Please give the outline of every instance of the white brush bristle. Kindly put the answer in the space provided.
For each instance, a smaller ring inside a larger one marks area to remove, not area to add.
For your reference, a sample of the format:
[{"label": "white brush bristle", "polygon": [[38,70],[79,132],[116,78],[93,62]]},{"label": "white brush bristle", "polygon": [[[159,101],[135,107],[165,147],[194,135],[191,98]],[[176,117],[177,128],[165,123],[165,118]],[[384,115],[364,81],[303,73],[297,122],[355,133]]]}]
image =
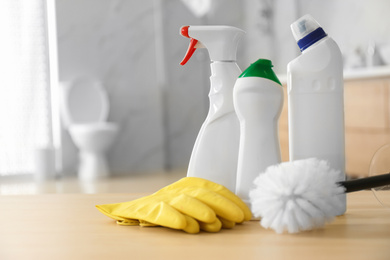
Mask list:
[{"label": "white brush bristle", "polygon": [[337,184],[339,172],[330,168],[328,162],[313,158],[282,163],[277,165],[268,167],[266,171],[258,176],[254,181],[255,189],[251,190],[249,196],[253,214],[256,217],[261,217],[260,224],[266,228],[272,228],[278,233],[282,233],[287,230],[290,234],[322,227],[328,222],[332,221],[339,211],[342,204],[338,195],[344,193],[344,188]]}]

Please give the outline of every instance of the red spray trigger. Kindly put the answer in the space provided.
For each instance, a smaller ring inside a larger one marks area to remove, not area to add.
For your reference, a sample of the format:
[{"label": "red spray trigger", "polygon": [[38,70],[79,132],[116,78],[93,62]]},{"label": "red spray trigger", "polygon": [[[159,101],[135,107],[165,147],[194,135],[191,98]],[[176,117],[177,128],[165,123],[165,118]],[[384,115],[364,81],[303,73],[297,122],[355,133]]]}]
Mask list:
[{"label": "red spray trigger", "polygon": [[196,50],[195,46],[198,42],[199,41],[193,38],[191,38],[189,46],[187,52],[185,56],[181,62],[180,64],[184,66],[191,57],[195,51]]},{"label": "red spray trigger", "polygon": [[188,34],[188,30],[189,26],[184,26],[181,28],[181,32],[180,32],[182,36],[186,37],[191,39],[190,42],[187,52],[185,56],[181,62],[180,64],[184,66],[191,57],[195,51],[196,50],[195,46],[198,42],[199,41],[195,39],[190,37]]}]

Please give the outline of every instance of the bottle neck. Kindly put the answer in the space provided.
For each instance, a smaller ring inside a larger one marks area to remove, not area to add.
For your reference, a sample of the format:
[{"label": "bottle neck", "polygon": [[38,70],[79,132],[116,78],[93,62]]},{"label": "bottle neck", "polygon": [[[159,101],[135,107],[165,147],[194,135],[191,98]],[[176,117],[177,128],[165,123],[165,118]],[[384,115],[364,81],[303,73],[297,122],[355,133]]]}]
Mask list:
[{"label": "bottle neck", "polygon": [[305,49],[306,50],[301,51],[302,55],[303,54],[311,50],[316,47],[316,46],[320,44],[329,38],[329,36],[327,36],[317,41]]}]

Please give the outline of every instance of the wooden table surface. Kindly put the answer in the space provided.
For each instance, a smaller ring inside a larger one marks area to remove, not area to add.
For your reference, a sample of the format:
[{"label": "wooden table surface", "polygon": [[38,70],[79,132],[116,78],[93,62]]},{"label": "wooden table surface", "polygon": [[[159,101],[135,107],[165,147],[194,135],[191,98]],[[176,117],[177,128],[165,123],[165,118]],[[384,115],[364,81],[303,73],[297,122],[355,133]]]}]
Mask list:
[{"label": "wooden table surface", "polygon": [[0,259],[116,259],[272,259],[344,259],[390,259],[390,208],[382,207],[369,190],[348,194],[348,209],[345,215],[338,217],[323,229],[295,234],[277,234],[273,231],[262,228],[257,221],[246,222],[230,230],[223,230],[218,233],[201,233],[193,235],[182,232],[159,227],[120,226],[97,210],[94,205],[99,204],[120,202],[134,199],[145,194],[48,194],[26,195],[0,195]]}]

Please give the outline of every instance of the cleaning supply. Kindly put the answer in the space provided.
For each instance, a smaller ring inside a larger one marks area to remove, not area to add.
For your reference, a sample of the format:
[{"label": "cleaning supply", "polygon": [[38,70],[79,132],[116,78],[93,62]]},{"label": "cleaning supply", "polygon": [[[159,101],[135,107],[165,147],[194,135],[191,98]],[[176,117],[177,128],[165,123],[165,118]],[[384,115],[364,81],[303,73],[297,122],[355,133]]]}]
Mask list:
[{"label": "cleaning supply", "polygon": [[250,199],[253,213],[255,217],[261,217],[261,225],[266,228],[272,228],[278,233],[282,233],[286,231],[293,233],[322,227],[327,223],[332,221],[339,211],[343,209],[343,205],[340,201],[340,194],[378,187],[390,184],[390,173],[381,175],[353,180],[343,181],[339,181],[340,170],[332,169],[329,162],[315,158],[285,162],[278,165],[271,166],[263,173],[258,176],[255,181],[256,188],[250,191]]},{"label": "cleaning supply", "polygon": [[[344,108],[343,65],[340,49],[334,40],[328,36],[311,15],[305,15],[291,25],[292,32],[301,50],[302,54],[288,64],[287,71],[289,141],[290,161],[314,157],[329,161],[331,167],[339,171],[339,181],[345,180],[345,145],[344,122]],[[346,196],[342,194],[340,199],[339,216],[346,211]]]},{"label": "cleaning supply", "polygon": [[240,223],[251,219],[251,214],[250,210],[242,200],[224,186],[201,178],[191,177],[185,177],[178,181],[163,188],[151,195],[127,202],[101,205],[96,206],[99,211],[108,216],[116,220],[119,225],[163,226],[169,228],[182,230],[188,233],[198,233],[200,229],[209,232],[217,232],[222,228],[230,228],[234,227],[236,223]]},{"label": "cleaning supply", "polygon": [[258,176],[259,172],[264,172],[267,167],[281,162],[281,155],[278,128],[278,123],[283,105],[284,96],[281,84],[272,69],[273,66],[271,60],[259,59],[248,67],[239,77],[235,83],[233,95],[235,110],[240,122],[240,139],[237,175],[236,193],[240,198],[249,203],[249,190],[252,188],[254,179]]},{"label": "cleaning supply", "polygon": [[187,176],[192,177],[200,177],[213,181],[222,185],[234,192],[235,190],[239,143],[239,122],[233,106],[233,89],[235,82],[241,71],[236,63],[236,53],[239,41],[245,32],[235,27],[227,26],[185,26],[181,28],[181,35],[190,38],[190,44],[186,55],[181,63],[182,66],[188,61],[197,48],[207,48],[211,61],[211,74],[210,81],[211,83],[209,97],[210,104],[208,114],[200,130],[194,145],[189,164]]}]

